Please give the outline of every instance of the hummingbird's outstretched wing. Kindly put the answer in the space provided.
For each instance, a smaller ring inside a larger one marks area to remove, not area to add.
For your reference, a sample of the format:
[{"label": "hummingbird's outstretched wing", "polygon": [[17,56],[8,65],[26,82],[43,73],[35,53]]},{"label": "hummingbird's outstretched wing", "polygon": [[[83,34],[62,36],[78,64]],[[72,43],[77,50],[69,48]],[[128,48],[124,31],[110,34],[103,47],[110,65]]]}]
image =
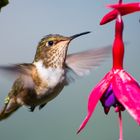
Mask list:
[{"label": "hummingbird's outstretched wing", "polygon": [[35,70],[35,66],[32,64],[22,63],[24,64],[17,64],[5,66],[0,66],[0,72],[4,73],[8,76],[17,77],[20,75],[24,82],[24,85],[29,87],[29,88],[33,87],[33,83],[31,75],[31,73],[33,70],[34,68]]},{"label": "hummingbird's outstretched wing", "polygon": [[112,45],[100,48],[92,49],[84,51],[81,52],[68,55],[66,59],[66,66],[68,69],[68,73],[67,71],[68,75],[70,71],[71,71],[77,75],[80,76],[80,77],[85,75],[89,73],[91,69],[92,69],[99,66],[105,59],[106,58],[110,56],[111,54],[112,46],[110,46]]},{"label": "hummingbird's outstretched wing", "polygon": [[31,73],[32,68],[33,70],[34,65],[32,64],[22,63],[24,64],[17,64],[5,66],[0,66],[0,71],[6,72],[7,73],[8,72],[10,74],[20,75],[18,74],[30,75]]}]

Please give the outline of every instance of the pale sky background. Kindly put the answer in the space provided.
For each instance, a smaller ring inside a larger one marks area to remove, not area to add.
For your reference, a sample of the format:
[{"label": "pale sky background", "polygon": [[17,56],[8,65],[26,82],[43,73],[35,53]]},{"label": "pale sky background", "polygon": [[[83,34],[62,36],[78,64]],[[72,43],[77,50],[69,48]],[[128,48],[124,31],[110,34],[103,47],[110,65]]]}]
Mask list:
[{"label": "pale sky background", "polygon": [[[78,38],[71,43],[69,47],[69,52],[75,52],[92,48],[101,47],[112,43],[114,38],[114,21],[104,26],[100,26],[99,22],[103,15],[109,11],[105,6],[107,4],[113,2],[114,4],[118,0],[68,0],[70,1],[63,0],[11,0],[9,5],[2,9],[0,13],[0,64],[9,64],[27,62],[32,62],[35,54],[37,44],[43,36],[52,33],[62,34],[67,36],[86,31],[92,31],[92,33]],[[67,140],[117,140],[119,137],[118,120],[117,115],[112,108],[108,116],[104,114],[102,106],[99,102],[94,114],[91,118],[85,129],[78,135],[76,135],[76,131],[86,115],[87,102],[88,96],[91,90],[104,75],[104,74],[110,70],[111,66],[111,58],[109,58],[102,66],[95,70],[88,76],[75,82],[64,89],[59,96],[49,103],[45,108],[40,111],[37,108],[34,113],[30,113],[27,108],[22,108],[8,119],[0,123],[0,139],[3,140]],[[139,82],[140,80],[140,25],[139,21],[140,17],[140,13],[135,13],[124,17],[124,40],[128,42],[125,52],[124,69],[134,76]],[[124,140],[140,140],[140,128],[129,115],[126,111],[123,113],[124,133]],[[0,75],[0,105],[2,106],[4,99],[11,87],[13,80],[4,75]],[[132,0],[126,0],[123,2],[135,2]]]}]

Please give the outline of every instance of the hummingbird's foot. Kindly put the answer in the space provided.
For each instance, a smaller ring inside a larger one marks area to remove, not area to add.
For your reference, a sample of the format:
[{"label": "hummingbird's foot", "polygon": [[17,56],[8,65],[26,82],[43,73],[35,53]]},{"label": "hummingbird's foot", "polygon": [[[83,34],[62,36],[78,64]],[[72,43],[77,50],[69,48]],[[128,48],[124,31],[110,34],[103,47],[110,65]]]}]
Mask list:
[{"label": "hummingbird's foot", "polygon": [[40,110],[47,104],[45,102],[43,105],[42,103],[39,107],[39,111]]},{"label": "hummingbird's foot", "polygon": [[29,109],[30,112],[33,112],[35,110],[35,106],[30,106]]},{"label": "hummingbird's foot", "polygon": [[8,96],[4,99],[4,103],[7,104],[9,103],[10,97]]}]

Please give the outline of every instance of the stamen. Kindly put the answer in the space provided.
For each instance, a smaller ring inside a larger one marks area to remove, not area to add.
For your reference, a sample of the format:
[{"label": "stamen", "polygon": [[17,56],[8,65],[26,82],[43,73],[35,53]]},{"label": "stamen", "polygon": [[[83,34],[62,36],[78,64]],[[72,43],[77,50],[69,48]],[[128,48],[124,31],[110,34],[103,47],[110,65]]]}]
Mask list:
[{"label": "stamen", "polygon": [[121,109],[118,113],[119,122],[119,126],[120,132],[119,140],[123,140],[123,127],[122,120]]}]

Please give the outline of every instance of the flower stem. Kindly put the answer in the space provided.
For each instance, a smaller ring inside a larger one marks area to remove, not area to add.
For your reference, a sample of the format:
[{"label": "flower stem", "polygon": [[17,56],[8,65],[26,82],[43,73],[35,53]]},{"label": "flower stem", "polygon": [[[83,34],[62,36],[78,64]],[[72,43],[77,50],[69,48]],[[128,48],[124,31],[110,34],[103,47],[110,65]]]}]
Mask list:
[{"label": "flower stem", "polygon": [[123,3],[122,2],[122,0],[119,0],[119,4]]},{"label": "flower stem", "polygon": [[123,140],[123,129],[122,120],[121,109],[118,114],[119,121],[119,125],[120,133],[119,140]]}]

